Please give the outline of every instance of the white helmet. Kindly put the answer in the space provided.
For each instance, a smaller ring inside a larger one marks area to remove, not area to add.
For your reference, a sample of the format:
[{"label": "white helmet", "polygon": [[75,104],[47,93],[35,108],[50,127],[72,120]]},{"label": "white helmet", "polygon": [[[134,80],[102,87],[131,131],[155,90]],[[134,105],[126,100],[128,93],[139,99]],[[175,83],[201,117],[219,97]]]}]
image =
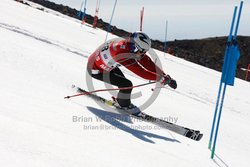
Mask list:
[{"label": "white helmet", "polygon": [[144,53],[148,51],[151,47],[151,41],[149,37],[144,33],[140,31],[136,31],[138,32],[134,32],[131,36],[132,42],[134,42],[135,46],[135,51],[132,52],[135,52],[139,50],[140,52],[144,52]]}]

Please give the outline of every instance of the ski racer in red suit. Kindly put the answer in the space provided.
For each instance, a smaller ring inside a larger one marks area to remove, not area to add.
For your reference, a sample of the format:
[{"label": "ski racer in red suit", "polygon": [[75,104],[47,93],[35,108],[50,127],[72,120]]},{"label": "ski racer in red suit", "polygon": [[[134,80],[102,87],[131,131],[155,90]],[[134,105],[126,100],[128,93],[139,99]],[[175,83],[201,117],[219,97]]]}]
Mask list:
[{"label": "ski racer in red suit", "polygon": [[150,58],[146,53],[151,47],[151,40],[145,33],[141,32],[135,32],[127,39],[111,40],[101,45],[94,53],[89,56],[87,69],[89,74],[94,78],[102,81],[116,86],[120,88],[131,87],[130,89],[120,90],[117,96],[117,101],[120,106],[124,109],[133,114],[139,112],[139,110],[136,106],[132,104],[130,98],[132,90],[132,82],[125,77],[123,73],[118,67],[122,65],[137,75],[145,79],[153,81],[157,81],[164,85],[168,84],[171,88],[176,89],[177,85],[176,81],[162,71]]}]

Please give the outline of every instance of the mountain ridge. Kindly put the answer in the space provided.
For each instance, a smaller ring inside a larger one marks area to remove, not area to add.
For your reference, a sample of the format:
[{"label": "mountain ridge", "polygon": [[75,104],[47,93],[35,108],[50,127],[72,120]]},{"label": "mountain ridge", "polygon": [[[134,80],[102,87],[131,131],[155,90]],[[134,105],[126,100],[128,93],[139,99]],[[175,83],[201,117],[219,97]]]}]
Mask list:
[{"label": "mountain ridge", "polygon": [[[168,50],[167,52],[173,55],[184,59],[203,66],[213,69],[217,71],[221,71],[223,63],[225,47],[226,47],[227,37],[212,37],[201,39],[189,39],[169,41],[167,42]],[[250,36],[238,36],[238,40],[239,46],[241,52],[241,56],[239,60],[237,65],[236,76],[241,79],[245,79],[246,72],[241,69],[246,69],[250,61],[250,56],[248,55],[250,52]],[[73,17],[79,19],[77,16],[78,10],[70,8],[70,7],[59,4],[45,0],[28,0],[39,4],[43,6],[59,12],[68,16]],[[111,33],[118,36],[123,37],[127,37],[131,33],[124,30],[111,25]],[[164,46],[164,42],[157,40],[152,40],[152,48],[163,51]],[[97,27],[104,30],[107,30],[110,24],[105,22],[101,19],[98,19]],[[94,17],[86,13],[86,23],[93,24]],[[15,0],[24,3],[28,5],[28,3],[21,0]],[[250,81],[250,77],[248,77],[248,81]],[[37,9],[45,10],[41,8]]]}]

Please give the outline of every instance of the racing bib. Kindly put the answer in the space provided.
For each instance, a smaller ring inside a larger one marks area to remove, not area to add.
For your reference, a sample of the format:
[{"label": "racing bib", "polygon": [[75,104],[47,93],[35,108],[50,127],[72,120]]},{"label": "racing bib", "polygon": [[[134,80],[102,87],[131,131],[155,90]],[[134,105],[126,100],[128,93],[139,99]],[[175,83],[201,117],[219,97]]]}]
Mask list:
[{"label": "racing bib", "polygon": [[96,60],[98,64],[98,66],[104,70],[109,71],[110,71],[115,68],[118,64],[113,58],[110,52],[110,43],[106,43],[101,49],[101,51],[98,51],[96,58]]}]

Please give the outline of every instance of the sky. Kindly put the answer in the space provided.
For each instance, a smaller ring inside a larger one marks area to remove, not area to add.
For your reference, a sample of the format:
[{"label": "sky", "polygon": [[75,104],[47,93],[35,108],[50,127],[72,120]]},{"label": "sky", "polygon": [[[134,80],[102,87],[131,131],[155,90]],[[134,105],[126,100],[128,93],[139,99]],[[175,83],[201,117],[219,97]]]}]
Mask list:
[{"label": "sky", "polygon": [[[208,0],[204,1],[196,0],[153,0],[117,0],[117,4],[112,22],[113,25],[131,32],[139,30],[140,14],[140,10],[144,7],[143,31],[149,35],[153,39],[165,40],[166,22],[168,22],[167,31],[167,41],[178,39],[197,39],[220,36],[228,36],[232,18],[234,6],[239,6],[241,0]],[[240,35],[250,36],[250,2],[245,0],[241,17],[241,21],[238,33]],[[115,0],[101,0],[98,16],[106,22],[110,21],[111,16]],[[69,6],[79,10],[83,1],[84,0],[49,0],[56,3]],[[95,15],[96,4],[97,0],[87,0],[86,14]]]}]

